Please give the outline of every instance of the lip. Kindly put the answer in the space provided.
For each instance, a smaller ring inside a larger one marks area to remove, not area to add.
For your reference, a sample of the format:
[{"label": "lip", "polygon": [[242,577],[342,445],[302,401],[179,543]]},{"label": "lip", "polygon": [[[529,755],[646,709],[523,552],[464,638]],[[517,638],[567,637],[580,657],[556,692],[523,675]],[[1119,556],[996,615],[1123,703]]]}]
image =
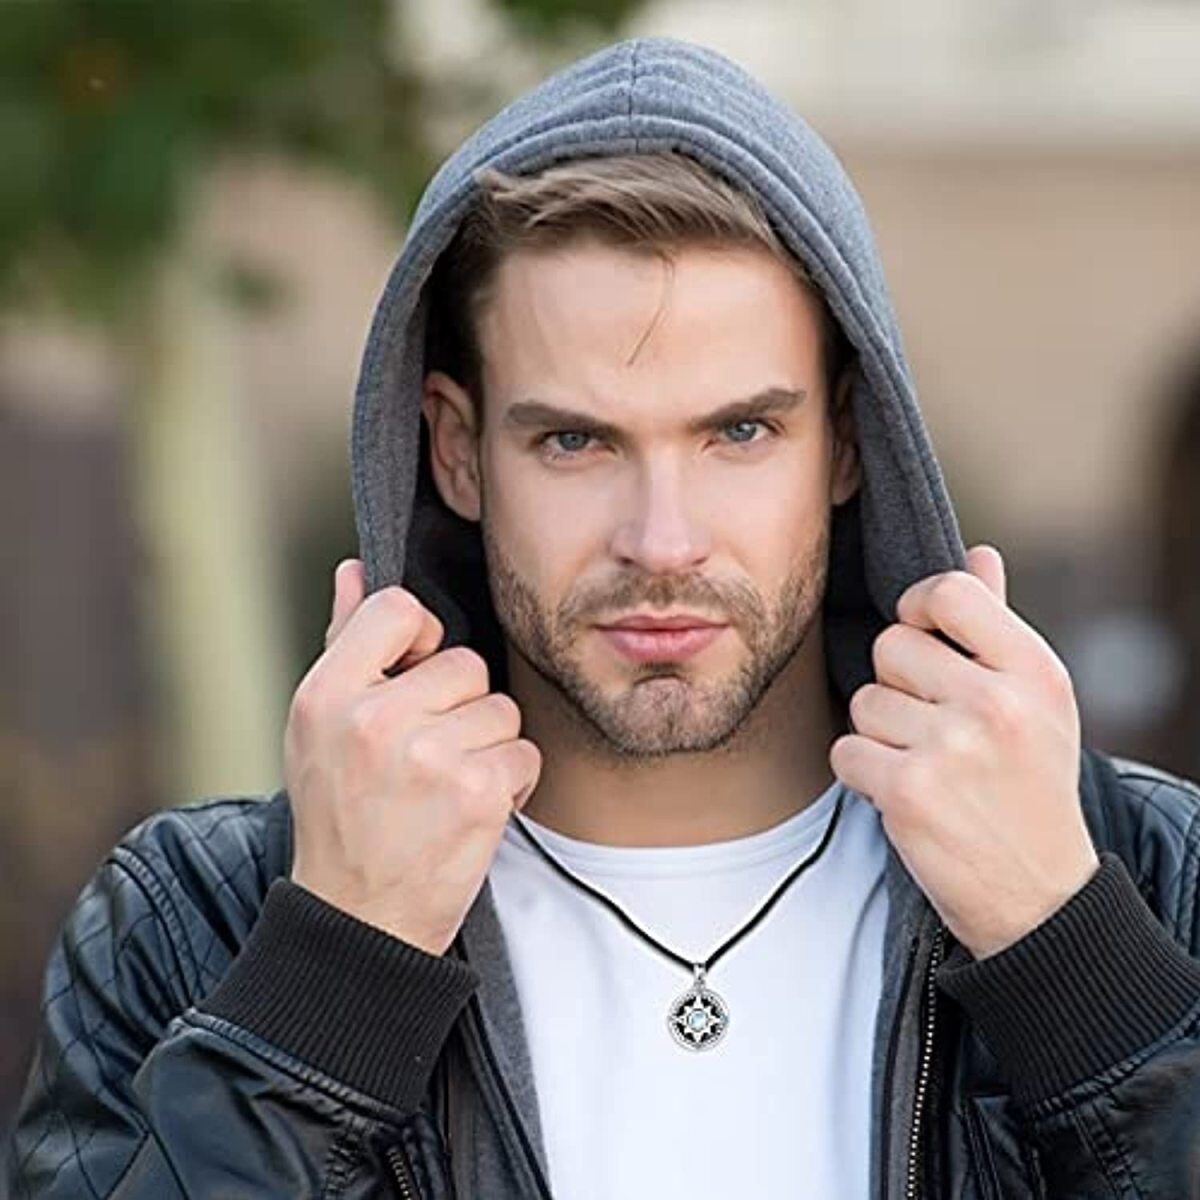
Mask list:
[{"label": "lip", "polygon": [[634,615],[600,625],[600,629],[675,630],[709,628],[722,628],[723,625],[693,614],[679,614],[666,617],[655,617],[651,615]]},{"label": "lip", "polygon": [[602,626],[597,628],[621,654],[636,662],[655,662],[682,660],[694,656],[717,639],[728,626],[707,624],[676,628],[641,628]]}]

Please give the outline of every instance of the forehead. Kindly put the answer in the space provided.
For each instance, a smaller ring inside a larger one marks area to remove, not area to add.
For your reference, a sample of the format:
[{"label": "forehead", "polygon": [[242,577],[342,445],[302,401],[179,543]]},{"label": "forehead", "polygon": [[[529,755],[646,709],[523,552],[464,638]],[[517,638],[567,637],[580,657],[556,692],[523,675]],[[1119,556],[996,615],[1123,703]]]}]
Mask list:
[{"label": "forehead", "polygon": [[552,250],[519,250],[502,260],[479,321],[487,394],[503,401],[533,391],[545,399],[568,399],[614,410],[628,403],[640,411],[657,411],[682,405],[687,411],[773,385],[817,389],[820,333],[818,303],[787,266],[764,249],[735,247],[687,246],[671,252],[670,259],[588,240]]}]

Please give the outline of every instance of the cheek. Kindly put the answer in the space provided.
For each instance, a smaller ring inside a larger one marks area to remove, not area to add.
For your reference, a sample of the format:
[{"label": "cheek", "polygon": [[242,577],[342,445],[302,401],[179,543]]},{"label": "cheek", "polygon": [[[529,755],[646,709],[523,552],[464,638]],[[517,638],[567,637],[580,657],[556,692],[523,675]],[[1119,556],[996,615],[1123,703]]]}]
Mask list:
[{"label": "cheek", "polygon": [[807,557],[813,546],[819,539],[822,525],[829,517],[828,473],[820,459],[811,454],[786,454],[747,471],[744,478],[725,485],[720,506],[723,535],[729,545],[742,547],[745,555],[761,565],[766,575],[784,572],[788,564]]},{"label": "cheek", "polygon": [[763,610],[763,618],[772,626],[777,619],[792,623],[796,614],[811,610],[816,592],[821,590],[821,579],[827,568],[828,507],[806,495],[801,502],[763,507],[757,520],[728,536],[734,539],[730,544]]},{"label": "cheek", "polygon": [[548,488],[536,469],[522,461],[491,464],[486,491],[486,514],[493,539],[498,542],[510,566],[519,573],[521,580],[538,594],[545,608],[555,607],[571,587],[573,579],[602,551],[605,506],[597,501],[594,488]]},{"label": "cheek", "polygon": [[747,522],[724,535],[725,543],[759,597],[759,601],[770,610],[781,604],[785,609],[791,602],[783,593],[801,586],[817,568],[816,556],[821,548],[821,515],[794,508],[786,514],[773,513],[758,520]]}]

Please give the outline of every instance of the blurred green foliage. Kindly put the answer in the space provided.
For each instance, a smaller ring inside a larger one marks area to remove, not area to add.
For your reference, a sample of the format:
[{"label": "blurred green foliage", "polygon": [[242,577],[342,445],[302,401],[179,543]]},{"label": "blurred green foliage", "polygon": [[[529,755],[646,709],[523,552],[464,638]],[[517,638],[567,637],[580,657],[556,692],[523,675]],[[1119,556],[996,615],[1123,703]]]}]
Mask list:
[{"label": "blurred green foliage", "polygon": [[[263,147],[352,173],[380,190],[391,210],[407,216],[434,165],[422,132],[422,86],[408,61],[392,0],[32,0],[4,4],[0,28],[0,144],[5,152],[0,176],[0,306],[67,307],[80,316],[113,320],[140,292],[144,273],[175,230],[189,182],[214,154],[233,147]],[[493,0],[539,38],[582,22],[610,30],[635,0]]]},{"label": "blurred green foliage", "polygon": [[0,174],[0,303],[63,303],[87,316],[116,316],[107,307],[134,293],[141,274],[173,231],[190,176],[214,152],[232,145],[267,147],[329,164],[369,179],[406,212],[430,166],[419,132],[419,90],[400,53],[389,52],[397,35],[384,0],[38,0],[5,6],[0,32],[0,143],[5,149],[5,169]]}]

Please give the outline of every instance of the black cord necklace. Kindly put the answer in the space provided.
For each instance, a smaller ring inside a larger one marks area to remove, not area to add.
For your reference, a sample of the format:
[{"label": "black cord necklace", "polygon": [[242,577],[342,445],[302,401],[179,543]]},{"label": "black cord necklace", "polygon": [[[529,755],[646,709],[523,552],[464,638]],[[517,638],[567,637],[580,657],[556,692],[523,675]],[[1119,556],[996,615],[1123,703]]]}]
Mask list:
[{"label": "black cord necklace", "polygon": [[667,1015],[667,1026],[675,1041],[686,1049],[701,1050],[715,1045],[725,1032],[729,1022],[729,1009],[724,1000],[704,983],[708,970],[762,920],[792,882],[821,857],[830,842],[842,810],[845,794],[844,787],[839,793],[834,810],[819,844],[812,853],[793,868],[751,918],[703,962],[694,963],[661,943],[632,920],[612,899],[573,874],[543,847],[526,826],[525,820],[514,810],[512,815],[516,820],[516,827],[552,868],[575,886],[590,894],[616,915],[627,927],[660,953],[694,973],[693,984],[672,1002]]}]

